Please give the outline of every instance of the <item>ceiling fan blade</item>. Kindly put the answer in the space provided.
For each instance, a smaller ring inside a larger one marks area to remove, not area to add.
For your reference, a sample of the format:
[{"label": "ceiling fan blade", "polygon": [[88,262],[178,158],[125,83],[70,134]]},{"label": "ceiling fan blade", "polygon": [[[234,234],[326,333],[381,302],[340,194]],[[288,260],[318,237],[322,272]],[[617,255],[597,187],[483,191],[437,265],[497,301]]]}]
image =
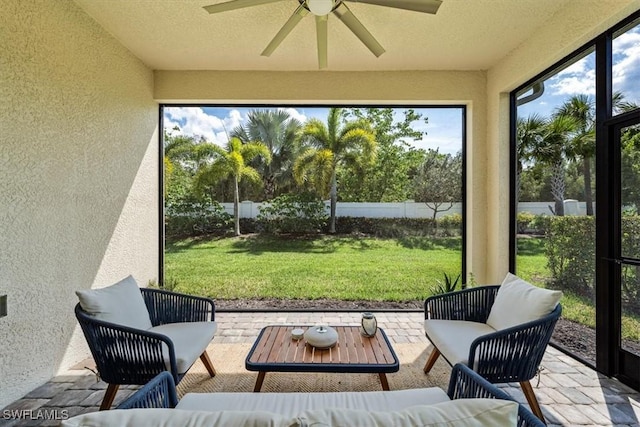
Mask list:
[{"label": "ceiling fan blade", "polygon": [[319,68],[322,69],[326,68],[328,64],[328,14],[323,16],[316,16],[317,47]]},{"label": "ceiling fan blade", "polygon": [[365,45],[377,58],[386,51],[373,36],[355,16],[351,11],[344,3],[340,3],[338,7],[333,12]]},{"label": "ceiling fan blade", "polygon": [[284,0],[234,0],[223,3],[215,4],[202,7],[211,14],[233,10],[265,4],[278,2]]},{"label": "ceiling fan blade", "polygon": [[284,25],[278,32],[271,41],[261,54],[263,56],[270,56],[286,37],[300,21],[304,17],[310,12],[304,7],[304,4],[300,4],[299,6],[293,14]]},{"label": "ceiling fan blade", "polygon": [[436,14],[443,0],[342,0],[345,1],[352,1],[360,3],[375,5],[420,12],[432,14]]}]

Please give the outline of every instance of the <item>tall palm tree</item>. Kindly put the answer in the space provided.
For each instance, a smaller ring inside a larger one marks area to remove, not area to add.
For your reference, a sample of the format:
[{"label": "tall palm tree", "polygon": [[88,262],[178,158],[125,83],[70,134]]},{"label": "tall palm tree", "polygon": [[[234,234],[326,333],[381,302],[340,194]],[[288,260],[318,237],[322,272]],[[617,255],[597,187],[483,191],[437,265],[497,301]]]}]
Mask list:
[{"label": "tall palm tree", "polygon": [[330,201],[330,233],[335,233],[335,218],[337,199],[337,186],[336,171],[338,167],[350,168],[372,163],[375,159],[377,145],[374,132],[368,121],[358,120],[341,123],[342,113],[341,108],[330,108],[326,124],[317,119],[309,119],[302,129],[301,140],[308,147],[297,159],[294,165],[294,177],[299,184],[311,186],[324,198],[329,193]]},{"label": "tall palm tree", "polygon": [[575,128],[568,137],[567,153],[568,157],[576,160],[580,159],[582,163],[582,169],[584,181],[584,194],[586,206],[586,214],[592,216],[593,212],[592,181],[591,164],[595,154],[595,102],[589,95],[580,94],[571,97],[560,106],[555,112],[554,116],[566,116],[572,118],[575,124]]},{"label": "tall palm tree", "polygon": [[231,133],[231,137],[236,137],[246,143],[252,141],[261,141],[266,145],[271,154],[272,161],[268,164],[263,162],[256,166],[262,175],[264,184],[264,196],[266,200],[272,199],[281,192],[286,190],[293,183],[292,166],[296,150],[296,140],[302,125],[285,110],[253,110],[248,113],[248,119],[246,125],[236,127]]},{"label": "tall palm tree", "polygon": [[201,167],[196,178],[197,181],[210,183],[221,179],[225,179],[229,177],[233,178],[234,196],[234,235],[240,236],[239,213],[239,184],[244,180],[255,182],[261,182],[261,177],[257,170],[247,164],[254,159],[260,157],[268,164],[271,160],[271,156],[268,147],[260,142],[252,142],[244,144],[239,138],[231,137],[225,148],[212,144],[208,144],[202,148],[208,150],[211,162]]},{"label": "tall palm tree", "polygon": [[569,135],[576,130],[576,121],[571,117],[559,115],[551,118],[546,124],[543,131],[541,142],[535,149],[533,156],[538,160],[548,164],[551,168],[551,190],[555,205],[554,214],[558,216],[564,216],[564,195],[566,187],[566,153]]}]

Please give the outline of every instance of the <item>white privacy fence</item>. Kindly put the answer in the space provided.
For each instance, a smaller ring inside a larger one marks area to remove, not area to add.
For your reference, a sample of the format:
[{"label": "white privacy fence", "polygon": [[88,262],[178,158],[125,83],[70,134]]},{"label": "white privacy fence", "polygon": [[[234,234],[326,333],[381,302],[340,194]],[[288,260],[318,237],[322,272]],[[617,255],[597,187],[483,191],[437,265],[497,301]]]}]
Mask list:
[{"label": "white privacy fence", "polygon": [[[390,218],[432,218],[433,210],[427,207],[426,203],[410,201],[390,203],[348,202],[338,202],[336,208],[336,215],[342,217]],[[548,206],[554,207],[554,202],[519,202],[518,207],[518,212],[527,212],[537,215],[553,215]],[[261,202],[243,201],[240,205],[240,218],[256,218],[260,212]],[[565,215],[585,215],[586,209],[585,203],[574,200],[564,200]],[[438,212],[437,218],[448,215],[462,213],[462,203],[455,203],[451,209]],[[233,214],[233,203],[221,203],[227,213]],[[330,204],[326,200],[325,205],[328,213]]]},{"label": "white privacy fence", "polygon": [[[552,202],[519,202],[517,212],[528,212],[537,215],[553,215],[550,207],[554,209],[555,202],[551,201]],[[586,202],[580,202],[574,199],[568,199],[564,201],[564,211],[565,215],[586,215]],[[594,204],[594,213],[595,211],[595,202]]]},{"label": "white privacy fence", "polygon": [[[391,203],[344,202],[338,202],[336,206],[336,216],[343,217],[391,218],[431,218],[433,215],[433,210],[427,207],[425,203],[410,201],[405,202]],[[264,203],[248,201],[244,201],[240,203],[240,218],[256,218],[260,212],[260,208]],[[447,211],[437,213],[438,218],[446,215],[450,215],[455,213],[462,214],[462,207],[461,203],[455,203],[452,208]],[[231,214],[233,213],[233,203],[221,203],[225,211]],[[326,211],[329,212],[329,201],[325,201]],[[448,204],[442,206],[447,208]]]}]

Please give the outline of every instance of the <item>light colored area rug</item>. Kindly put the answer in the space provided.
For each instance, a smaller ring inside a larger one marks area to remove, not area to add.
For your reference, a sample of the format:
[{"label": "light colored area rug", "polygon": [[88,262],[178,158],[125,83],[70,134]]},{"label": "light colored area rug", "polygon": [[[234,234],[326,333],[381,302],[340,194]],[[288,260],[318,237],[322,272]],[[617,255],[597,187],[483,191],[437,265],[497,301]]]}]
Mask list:
[{"label": "light colored area rug", "polygon": [[[252,392],[258,373],[247,371],[244,365],[246,356],[251,348],[251,344],[211,344],[208,349],[210,358],[217,372],[213,379],[208,374],[199,359],[178,385],[179,397],[189,392]],[[366,391],[382,390],[378,374],[300,373],[268,372],[265,377],[261,392],[313,392]],[[446,391],[451,370],[450,366],[441,357],[429,374],[424,374],[423,369],[427,356],[431,350],[430,346],[423,344],[394,344],[394,349],[400,362],[400,370],[395,373],[386,374],[391,390],[430,387],[441,387]]]}]

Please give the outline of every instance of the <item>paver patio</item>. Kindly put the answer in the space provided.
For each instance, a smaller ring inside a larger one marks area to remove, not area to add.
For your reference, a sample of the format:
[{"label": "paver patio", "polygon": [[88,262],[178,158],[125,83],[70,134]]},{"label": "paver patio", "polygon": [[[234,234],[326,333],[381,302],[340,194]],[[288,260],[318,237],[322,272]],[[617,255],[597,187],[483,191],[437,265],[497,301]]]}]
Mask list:
[{"label": "paver patio", "polygon": [[[556,349],[549,347],[542,362],[542,370],[539,378],[532,381],[549,426],[640,426],[640,394],[617,381],[603,376]],[[0,426],[54,426],[59,424],[59,420],[42,419],[53,414],[73,416],[80,413],[96,411],[102,399],[106,384],[96,381],[95,376],[88,371],[75,369],[62,373],[7,407],[0,414]],[[216,317],[219,327],[214,343],[253,343],[262,327],[271,324],[309,324],[318,323],[359,325],[360,312],[217,312]],[[422,328],[423,314],[419,312],[376,312],[377,324],[384,329],[391,343],[428,343]],[[521,403],[527,403],[518,385],[500,385]],[[116,397],[115,405],[135,390],[138,386],[123,386]],[[11,416],[21,412],[23,417],[40,419],[16,419]]]}]

